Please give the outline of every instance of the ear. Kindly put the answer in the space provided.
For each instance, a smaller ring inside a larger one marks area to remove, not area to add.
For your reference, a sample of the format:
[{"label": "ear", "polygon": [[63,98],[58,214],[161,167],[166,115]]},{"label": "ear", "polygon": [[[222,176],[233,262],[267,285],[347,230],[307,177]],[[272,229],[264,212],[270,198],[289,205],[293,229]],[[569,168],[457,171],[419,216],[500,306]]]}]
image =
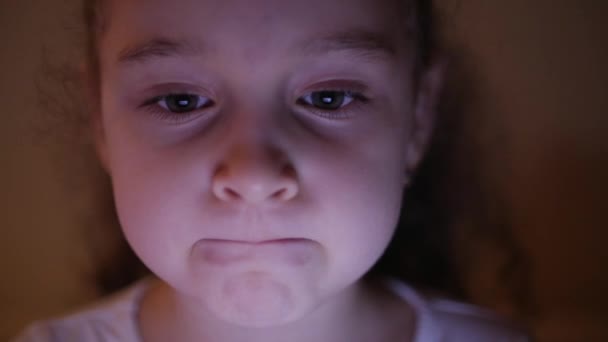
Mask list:
[{"label": "ear", "polygon": [[407,148],[406,169],[406,176],[410,177],[421,161],[429,146],[437,119],[437,109],[443,88],[447,63],[446,57],[436,57],[432,61],[425,69],[420,76],[417,86],[410,136],[410,141]]},{"label": "ear", "polygon": [[99,81],[98,77],[95,77],[94,72],[88,64],[84,62],[80,64],[79,69],[80,78],[83,85],[83,90],[85,98],[85,109],[88,113],[89,117],[89,128],[92,135],[95,151],[102,168],[107,172],[109,172],[105,134],[102,119],[100,102]]}]

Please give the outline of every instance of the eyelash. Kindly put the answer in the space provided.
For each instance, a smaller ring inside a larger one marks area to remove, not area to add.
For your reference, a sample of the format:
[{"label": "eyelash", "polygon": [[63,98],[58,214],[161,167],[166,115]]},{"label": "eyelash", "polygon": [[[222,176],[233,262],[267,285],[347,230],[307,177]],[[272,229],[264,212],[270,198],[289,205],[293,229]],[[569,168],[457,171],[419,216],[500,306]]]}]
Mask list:
[{"label": "eyelash", "polygon": [[[366,104],[370,100],[362,92],[345,89],[328,87],[310,91],[296,100],[296,104],[307,109],[316,115],[323,118],[333,120],[347,119],[352,116],[352,112],[356,110],[359,106]],[[205,109],[213,106],[216,102],[206,97],[185,91],[186,92],[171,92],[167,94],[156,96],[147,100],[140,106],[161,120],[176,124],[182,123],[186,122],[200,114]],[[322,92],[337,94],[345,98],[343,102],[349,101],[345,104],[341,104],[337,109],[324,110],[317,107],[311,103],[307,103],[306,99],[311,99],[314,94],[324,93]],[[191,111],[177,112],[169,110],[166,100],[173,96],[190,96],[198,98],[197,107]],[[160,104],[163,100],[165,105]]]},{"label": "eyelash", "polygon": [[[297,104],[307,108],[316,115],[327,119],[336,120],[350,118],[353,114],[353,112],[361,106],[369,102],[369,98],[367,97],[361,92],[351,90],[336,88],[329,88],[325,89],[323,88],[308,92],[308,93],[300,97],[296,100],[296,104]],[[345,104],[336,109],[325,110],[317,107],[304,101],[305,97],[312,97],[313,94],[317,94],[325,92],[339,94],[351,99]]]},{"label": "eyelash", "polygon": [[[156,96],[145,101],[140,107],[145,109],[156,117],[164,121],[176,124],[183,123],[194,117],[204,109],[213,106],[214,102],[208,98],[197,94],[186,92],[171,92],[167,94]],[[171,111],[166,103],[167,99],[173,96],[192,96],[198,98],[197,107],[196,109],[190,111],[176,112]],[[161,101],[165,101],[165,106],[160,104]]]}]

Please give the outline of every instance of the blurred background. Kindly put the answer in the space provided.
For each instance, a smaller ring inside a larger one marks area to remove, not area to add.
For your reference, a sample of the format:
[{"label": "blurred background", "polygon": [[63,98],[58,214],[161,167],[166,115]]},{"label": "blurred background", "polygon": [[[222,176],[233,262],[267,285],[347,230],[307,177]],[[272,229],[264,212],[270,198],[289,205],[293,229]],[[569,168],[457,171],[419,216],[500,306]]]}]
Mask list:
[{"label": "blurred background", "polygon": [[[466,229],[468,222],[476,222],[474,211],[460,218],[464,233],[458,241],[461,259],[467,263],[465,288],[474,301],[518,318],[530,326],[539,341],[608,341],[608,199],[608,65],[608,2],[597,0],[510,0],[446,0],[439,2],[443,32],[463,73],[450,81],[450,88],[467,87],[467,101],[463,101],[469,152],[475,153],[475,175],[481,179],[485,214],[501,224],[500,232],[489,238]],[[107,182],[94,160],[89,139],[80,133],[80,118],[60,115],[78,107],[80,100],[52,96],[65,93],[57,79],[63,74],[51,66],[77,64],[81,37],[78,1],[4,0],[0,1],[0,97],[2,120],[0,127],[0,227],[0,340],[6,340],[31,320],[65,312],[85,304],[100,295],[93,278],[102,253],[111,251],[116,242],[102,234],[105,225],[114,223],[104,217],[107,204]],[[516,250],[517,262],[506,256],[505,250]],[[504,277],[504,267],[511,267],[514,277]]]}]

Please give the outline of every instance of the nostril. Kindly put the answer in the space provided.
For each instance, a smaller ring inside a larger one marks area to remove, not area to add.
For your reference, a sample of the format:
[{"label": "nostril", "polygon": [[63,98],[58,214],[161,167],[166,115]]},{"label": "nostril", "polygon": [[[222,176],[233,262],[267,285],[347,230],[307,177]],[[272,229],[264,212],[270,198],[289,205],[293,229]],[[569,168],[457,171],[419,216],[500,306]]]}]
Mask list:
[{"label": "nostril", "polygon": [[273,194],[272,198],[281,201],[287,201],[292,199],[297,195],[298,191],[298,185],[297,183],[293,181],[288,179],[289,180],[285,180],[279,190],[278,190]]},{"label": "nostril", "polygon": [[226,182],[222,181],[218,181],[214,183],[212,190],[217,198],[223,201],[233,201],[242,199],[242,196]]},{"label": "nostril", "polygon": [[272,171],[272,169],[259,167],[255,168],[250,166],[246,168],[241,165],[241,167],[232,167],[231,171],[225,166],[219,168],[214,175],[212,183],[212,191],[218,199],[228,202],[237,202],[241,201],[248,202],[252,204],[260,204],[265,201],[271,201],[280,202],[287,201],[295,197],[298,192],[297,178],[292,167],[283,167],[281,172]]},{"label": "nostril", "polygon": [[241,195],[237,192],[229,187],[224,187],[223,191],[222,191],[224,196],[226,200],[237,200],[241,198]]},{"label": "nostril", "polygon": [[279,200],[281,200],[285,199],[286,196],[285,195],[287,190],[284,188],[282,188],[275,192],[271,195],[271,198]]}]

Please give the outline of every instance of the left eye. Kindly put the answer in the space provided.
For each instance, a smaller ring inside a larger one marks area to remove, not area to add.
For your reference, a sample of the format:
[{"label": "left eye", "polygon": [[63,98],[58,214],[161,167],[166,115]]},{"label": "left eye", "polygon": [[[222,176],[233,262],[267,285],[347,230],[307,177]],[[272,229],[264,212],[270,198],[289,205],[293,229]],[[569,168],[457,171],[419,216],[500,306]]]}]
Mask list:
[{"label": "left eye", "polygon": [[349,104],[356,99],[356,95],[350,92],[346,91],[325,90],[323,91],[315,91],[308,94],[300,98],[298,102],[302,104],[312,106],[319,109],[324,110],[337,110]]},{"label": "left eye", "polygon": [[171,112],[176,113],[185,113],[194,111],[211,105],[212,101],[208,98],[202,96],[191,94],[169,94],[156,98],[156,101],[159,106]]}]

